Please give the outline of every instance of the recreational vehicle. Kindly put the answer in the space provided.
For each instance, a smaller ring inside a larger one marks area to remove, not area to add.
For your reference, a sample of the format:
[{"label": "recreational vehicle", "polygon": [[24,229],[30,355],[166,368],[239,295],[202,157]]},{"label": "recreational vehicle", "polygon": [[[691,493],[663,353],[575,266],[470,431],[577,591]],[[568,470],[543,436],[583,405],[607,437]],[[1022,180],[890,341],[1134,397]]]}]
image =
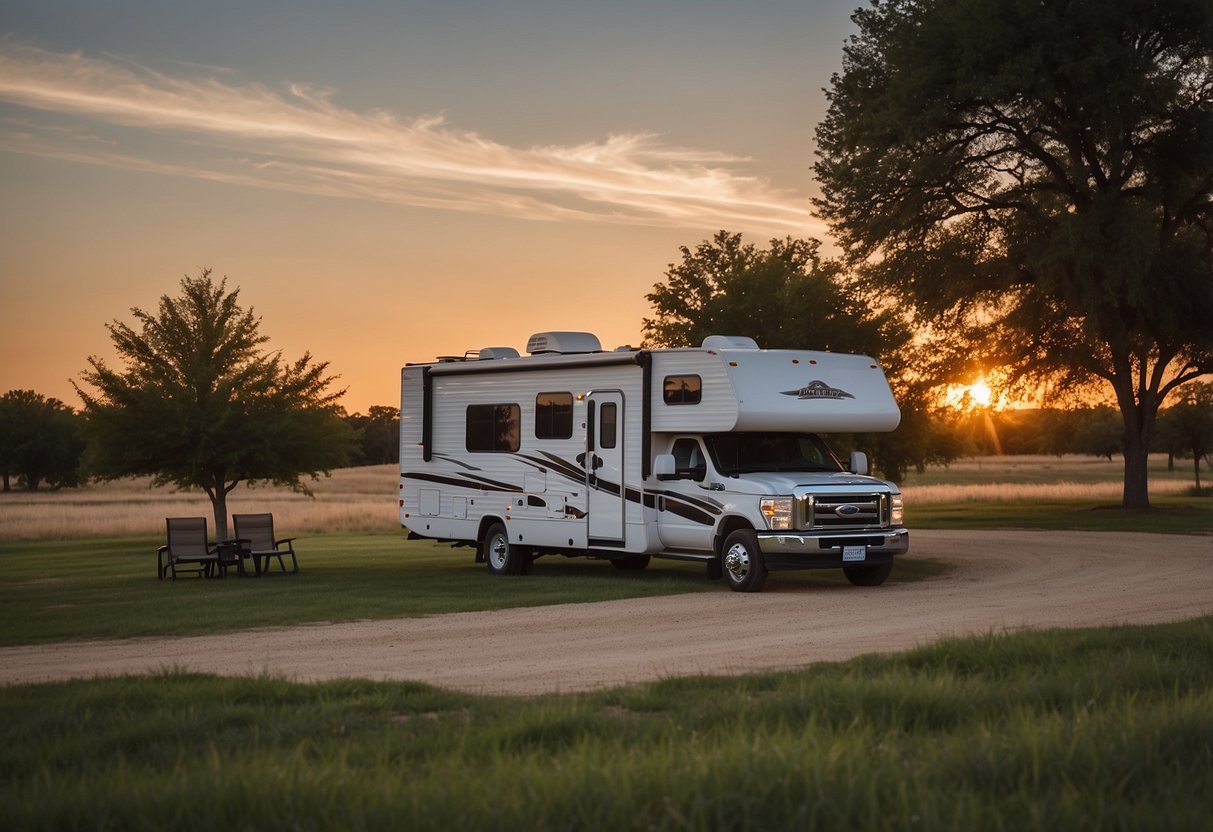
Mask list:
[{"label": "recreational vehicle", "polygon": [[530,337],[525,357],[510,347],[493,347],[402,368],[400,518],[410,536],[475,547],[476,558],[495,574],[525,574],[540,555],[581,555],[609,560],[619,569],[643,569],[653,556],[703,562],[710,577],[723,577],[734,591],[760,591],[770,570],[840,567],[853,585],[878,586],[890,573],[894,557],[909,550],[901,494],[894,484],[868,476],[866,455],[852,453],[849,466],[842,465],[818,434],[893,431],[901,417],[880,366],[867,356],[796,350],[763,350],[750,338],[711,335],[699,348],[603,351],[594,334],[550,331]]}]

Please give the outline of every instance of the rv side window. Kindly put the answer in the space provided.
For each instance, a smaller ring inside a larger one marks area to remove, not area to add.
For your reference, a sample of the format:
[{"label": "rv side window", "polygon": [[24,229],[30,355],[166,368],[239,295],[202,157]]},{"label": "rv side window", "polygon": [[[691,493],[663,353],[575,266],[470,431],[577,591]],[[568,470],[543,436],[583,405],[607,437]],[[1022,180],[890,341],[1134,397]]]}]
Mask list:
[{"label": "rv side window", "polygon": [[468,405],[466,416],[466,449],[470,452],[518,452],[520,441],[520,408],[518,404],[488,404],[486,405]]},{"label": "rv side window", "polygon": [[666,405],[696,404],[700,403],[702,395],[702,383],[699,375],[676,375],[665,377],[663,385],[663,397]]},{"label": "rv side window", "polygon": [[539,439],[567,439],[572,437],[573,427],[573,398],[571,393],[550,392],[548,393],[539,393],[536,398],[535,411],[535,437]]},{"label": "rv side window", "polygon": [[599,447],[606,449],[614,449],[617,444],[617,405],[612,402],[602,403],[599,412]]}]

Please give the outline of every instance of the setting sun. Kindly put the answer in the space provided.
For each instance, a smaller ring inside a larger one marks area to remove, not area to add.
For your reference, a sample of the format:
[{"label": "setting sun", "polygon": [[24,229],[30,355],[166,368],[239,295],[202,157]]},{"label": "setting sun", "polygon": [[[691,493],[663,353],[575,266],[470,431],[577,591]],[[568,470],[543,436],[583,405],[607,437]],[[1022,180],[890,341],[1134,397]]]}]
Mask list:
[{"label": "setting sun", "polygon": [[988,407],[991,402],[992,394],[991,389],[983,378],[979,378],[976,382],[968,387],[966,391],[973,404],[982,407]]},{"label": "setting sun", "polygon": [[995,407],[999,408],[1006,403],[997,398],[986,379],[986,375],[982,373],[972,383],[948,385],[943,401],[946,406],[966,411]]}]

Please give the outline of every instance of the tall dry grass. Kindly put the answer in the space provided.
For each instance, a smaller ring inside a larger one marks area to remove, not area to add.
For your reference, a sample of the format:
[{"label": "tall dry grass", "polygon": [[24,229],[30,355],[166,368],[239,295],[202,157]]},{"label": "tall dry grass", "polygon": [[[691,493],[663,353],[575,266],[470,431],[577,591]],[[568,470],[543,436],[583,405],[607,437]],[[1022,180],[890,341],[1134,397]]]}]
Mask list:
[{"label": "tall dry grass", "polygon": [[[211,500],[201,491],[178,492],[168,488],[151,488],[150,478],[136,478],[52,492],[15,492],[0,495],[0,540],[67,539],[94,536],[163,535],[166,516],[204,516],[212,520]],[[392,464],[339,470],[308,484],[314,495],[313,499],[277,486],[238,487],[228,497],[228,513],[273,512],[276,529],[285,534],[308,533],[389,531],[400,529],[397,511],[398,466]]]},{"label": "tall dry grass", "polygon": [[[165,516],[212,516],[210,501],[201,491],[177,492],[166,488],[152,489],[148,478],[93,484],[57,492],[15,492],[0,495],[0,540],[67,539],[94,536],[163,535]],[[1114,502],[1120,499],[1123,483],[1123,463],[1092,457],[1017,456],[968,458],[910,475],[903,486],[908,506],[973,502],[1006,502],[1099,499]],[[314,499],[276,487],[238,487],[228,498],[229,513],[273,511],[277,528],[286,534],[305,533],[390,531],[399,529],[397,509],[398,473],[396,464],[336,470],[331,476],[311,483]],[[1150,491],[1157,495],[1181,493],[1193,485],[1191,470],[1182,463],[1169,472],[1165,456],[1157,455],[1150,460]]]}]

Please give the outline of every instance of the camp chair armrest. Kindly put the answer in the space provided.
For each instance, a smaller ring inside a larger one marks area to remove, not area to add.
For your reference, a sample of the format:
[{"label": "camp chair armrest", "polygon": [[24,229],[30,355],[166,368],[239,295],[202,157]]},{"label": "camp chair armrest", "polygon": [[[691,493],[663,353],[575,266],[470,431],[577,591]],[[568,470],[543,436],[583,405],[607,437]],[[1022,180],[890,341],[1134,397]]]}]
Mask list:
[{"label": "camp chair armrest", "polygon": [[296,538],[292,537],[278,540],[275,541],[275,546],[280,546],[284,544],[287,544],[289,548],[293,549],[293,542]]}]

